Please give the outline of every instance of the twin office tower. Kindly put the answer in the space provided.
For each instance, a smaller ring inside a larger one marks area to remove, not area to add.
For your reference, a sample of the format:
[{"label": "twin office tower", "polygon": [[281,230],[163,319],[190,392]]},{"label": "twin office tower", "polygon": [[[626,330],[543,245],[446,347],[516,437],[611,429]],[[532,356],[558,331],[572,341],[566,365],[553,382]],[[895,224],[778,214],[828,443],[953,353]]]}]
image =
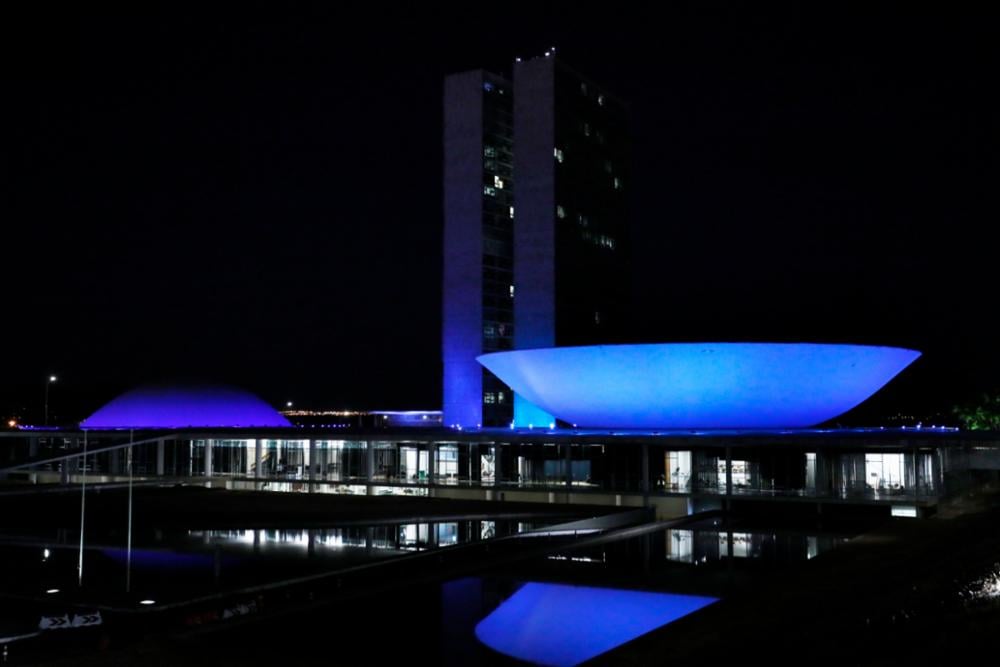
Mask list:
[{"label": "twin office tower", "polygon": [[478,354],[503,350],[616,342],[622,336],[628,295],[626,248],[629,142],[626,105],[597,85],[549,54],[514,63],[512,81],[480,69],[447,76],[444,87],[444,245],[442,345],[443,361],[443,421],[447,427],[548,426],[555,419],[522,399],[476,361]]}]

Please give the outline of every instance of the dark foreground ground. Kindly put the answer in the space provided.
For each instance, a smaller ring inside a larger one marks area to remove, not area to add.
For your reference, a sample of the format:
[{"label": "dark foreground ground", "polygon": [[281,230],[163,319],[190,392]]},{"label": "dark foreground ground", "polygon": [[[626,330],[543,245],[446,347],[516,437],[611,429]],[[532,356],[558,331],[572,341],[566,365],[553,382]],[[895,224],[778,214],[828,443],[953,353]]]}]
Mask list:
[{"label": "dark foreground ground", "polygon": [[[252,580],[233,588],[231,573],[224,576],[231,583],[224,590],[213,586],[210,578],[198,593],[172,591],[158,597],[195,600],[177,610],[139,607],[120,591],[117,571],[106,585],[90,567],[91,588],[79,593],[64,583],[58,596],[48,596],[40,589],[29,597],[18,579],[30,580],[33,575],[15,566],[0,575],[0,623],[5,637],[35,630],[23,620],[89,609],[104,609],[104,626],[50,632],[10,645],[0,662],[15,664],[181,664],[277,662],[311,646],[329,654],[336,663],[364,664],[369,645],[398,647],[403,630],[386,628],[387,609],[408,618],[407,631],[415,637],[440,631],[441,596],[439,582],[519,555],[520,545],[507,543],[505,551],[479,542],[470,550],[451,547],[389,558],[387,563],[382,552],[353,549],[358,558],[324,566],[325,560],[299,557],[266,558],[259,567],[268,571],[256,576],[268,589],[262,591]],[[196,487],[148,487],[136,487],[131,508],[136,536],[155,531],[229,529],[301,530],[340,527],[456,522],[472,525],[481,520],[507,524],[549,525],[607,513],[615,508],[540,504],[453,501],[434,498],[222,491]],[[80,514],[80,492],[28,494],[0,494],[0,537],[18,542],[40,534],[62,545],[75,545]],[[88,540],[122,545],[128,513],[127,489],[89,490],[86,505]],[[248,618],[224,618],[225,609],[252,608]],[[329,643],[334,636],[341,638],[339,649]],[[309,637],[300,628],[312,626]]]},{"label": "dark foreground ground", "polygon": [[[970,591],[988,572],[1000,570],[1000,515],[996,495],[988,494],[958,500],[934,519],[885,521],[840,548],[805,563],[758,574],[716,604],[594,660],[602,665],[707,664],[739,662],[781,664],[929,664],[994,654],[1000,631],[1000,609],[994,601],[971,598]],[[109,642],[97,633],[87,640],[84,654],[44,662],[50,665],[233,665],[319,662],[339,665],[424,664],[511,664],[503,658],[453,637],[440,586],[432,576],[365,595],[363,591],[325,603],[294,607],[181,631],[149,632],[126,641]],[[497,503],[452,503],[433,499],[204,493],[172,495],[165,489],[145,499],[142,511],[150,521],[195,521],[206,525],[229,524],[238,517],[263,524],[328,525],[343,521],[390,519],[401,515],[460,516],[497,511]],[[503,511],[515,514],[555,509],[550,505],[507,504]],[[26,518],[6,509],[3,521],[24,522]],[[510,574],[507,567],[492,568],[491,576]],[[519,577],[532,568],[528,561],[515,574]],[[53,500],[51,511],[59,513],[62,501]],[[631,583],[642,584],[640,572]]]},{"label": "dark foreground ground", "polygon": [[748,590],[592,661],[598,665],[700,664],[731,660],[777,664],[910,665],[943,664],[974,658],[986,664],[996,663],[1000,638],[1000,600],[975,597],[972,592],[989,572],[1000,574],[1000,497],[991,492],[957,499],[932,520],[893,520],[802,566],[756,579]]},{"label": "dark foreground ground", "polygon": [[[534,516],[567,517],[589,512],[607,513],[610,508],[527,503],[502,503],[483,501],[459,501],[413,496],[374,496],[240,491],[236,492],[193,486],[137,486],[134,490],[132,511],[134,523],[164,528],[207,529],[218,527],[265,528],[308,528],[381,522],[418,522],[429,517],[436,521],[446,520],[450,517],[503,516]],[[33,529],[43,526],[70,527],[75,531],[80,519],[80,492],[74,490],[67,493],[42,493],[34,495],[0,495],[0,530]],[[111,489],[90,488],[86,497],[87,527],[126,526],[128,514],[127,489],[117,486]]]}]

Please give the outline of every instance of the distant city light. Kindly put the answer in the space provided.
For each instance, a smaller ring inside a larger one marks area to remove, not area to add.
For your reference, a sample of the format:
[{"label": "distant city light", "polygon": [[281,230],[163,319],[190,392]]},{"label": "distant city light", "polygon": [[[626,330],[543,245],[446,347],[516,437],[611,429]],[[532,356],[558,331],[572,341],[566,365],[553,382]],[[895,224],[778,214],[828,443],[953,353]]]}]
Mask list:
[{"label": "distant city light", "polygon": [[49,382],[55,382],[57,381],[57,377],[55,375],[51,375],[50,377],[49,375]]},{"label": "distant city light", "polygon": [[144,605],[151,605],[155,604],[155,600],[149,599],[144,599],[139,602],[139,604]]},{"label": "distant city light", "polygon": [[60,592],[60,589],[56,588],[50,588],[52,589],[47,589],[46,592],[48,594],[55,594]]},{"label": "distant city light", "polygon": [[17,423],[15,419],[9,419],[7,423],[8,427],[13,428],[17,427]]}]

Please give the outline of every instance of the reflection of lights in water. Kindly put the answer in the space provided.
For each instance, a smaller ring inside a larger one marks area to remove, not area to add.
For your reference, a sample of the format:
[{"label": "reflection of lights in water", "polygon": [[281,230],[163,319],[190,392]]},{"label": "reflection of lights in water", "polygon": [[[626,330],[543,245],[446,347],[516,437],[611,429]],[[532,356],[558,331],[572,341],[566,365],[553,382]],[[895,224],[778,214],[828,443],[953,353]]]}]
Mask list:
[{"label": "reflection of lights in water", "polygon": [[601,529],[570,529],[560,530],[534,531],[530,528],[519,532],[525,533],[522,537],[528,538],[537,537],[571,536],[586,535],[597,533]]},{"label": "reflection of lights in water", "polygon": [[[760,533],[732,532],[711,530],[669,529],[666,535],[666,560],[696,565],[729,557],[730,553],[734,558],[761,559],[773,561],[794,560],[810,560],[849,541],[847,537],[820,536],[810,535],[802,536],[777,533]],[[774,548],[783,545],[789,549]]]},{"label": "reflection of lights in water", "polygon": [[406,524],[399,527],[399,540],[401,548],[409,550],[418,550],[418,544],[422,541],[427,542],[427,526],[419,524]]},{"label": "reflection of lights in water", "polygon": [[223,543],[248,545],[261,544],[287,544],[295,546],[308,546],[308,530],[257,530],[248,529],[244,530],[227,530],[189,531],[189,537],[200,537],[212,543]]},{"label": "reflection of lights in water", "polygon": [[[326,548],[334,549],[355,548],[363,548],[367,547],[366,538],[363,531],[356,531],[358,534],[352,536],[348,530],[334,529],[325,532],[315,538],[316,543],[321,545]],[[376,548],[384,548],[374,539],[371,547]]]},{"label": "reflection of lights in water", "polygon": [[547,557],[550,560],[577,562],[594,563],[600,563],[605,562],[603,558],[599,559],[590,557],[582,557],[559,555],[551,555]]},{"label": "reflection of lights in water", "polygon": [[343,548],[346,546],[358,546],[346,541],[340,531],[337,531],[333,534],[327,534],[319,536],[315,539],[316,543],[326,548],[332,548],[336,549]]},{"label": "reflection of lights in water", "polygon": [[219,531],[214,531],[212,537],[235,541],[240,543],[253,545],[255,538],[255,531],[251,530],[240,530],[238,531],[227,531],[229,535],[219,535]]},{"label": "reflection of lights in water", "polygon": [[313,536],[312,542],[313,547],[331,551],[349,548],[395,549],[395,543],[384,535],[384,529],[375,528],[377,534],[373,535],[370,546],[368,542],[367,527],[345,529],[301,530],[227,530],[187,531],[188,537],[211,544],[257,546],[269,547],[274,546],[288,546],[300,548],[309,548],[311,531]]},{"label": "reflection of lights in water", "polygon": [[732,544],[730,545],[729,533],[721,532],[718,535],[720,557],[728,557],[730,549],[732,550],[732,556],[736,558],[749,558],[755,555],[752,550],[753,542],[751,534],[747,533],[732,533]]},{"label": "reflection of lights in water", "polygon": [[808,561],[816,557],[819,553],[819,549],[818,538],[815,536],[807,536],[807,550],[806,557]]},{"label": "reflection of lights in water", "polygon": [[482,521],[480,525],[480,537],[482,540],[491,539],[496,535],[496,521]]},{"label": "reflection of lights in water", "polygon": [[[311,554],[351,549],[398,550],[417,551],[429,548],[438,548],[459,544],[461,540],[458,522],[429,523],[338,528],[290,530],[286,529],[256,530],[187,530],[186,536],[193,541],[206,545],[261,548],[266,549],[286,547],[309,550]],[[481,528],[481,537],[494,536],[496,531],[496,521],[483,521]]]},{"label": "reflection of lights in water", "polygon": [[693,547],[693,531],[685,529],[675,529],[667,531],[669,537],[667,541],[667,551],[666,558],[673,561],[690,563],[694,562]]},{"label": "reflection of lights in water", "polygon": [[193,531],[189,530],[187,533],[189,537],[196,538],[213,542],[223,542],[253,545],[255,541],[255,530],[225,530]]}]

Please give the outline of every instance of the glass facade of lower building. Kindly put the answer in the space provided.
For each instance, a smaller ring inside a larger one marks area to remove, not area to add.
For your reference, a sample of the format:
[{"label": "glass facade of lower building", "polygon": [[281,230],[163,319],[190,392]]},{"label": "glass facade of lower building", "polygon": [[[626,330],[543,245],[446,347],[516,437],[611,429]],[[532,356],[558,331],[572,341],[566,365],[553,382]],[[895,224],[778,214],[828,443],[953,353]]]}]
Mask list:
[{"label": "glass facade of lower building", "polygon": [[268,480],[275,490],[282,484],[330,483],[345,492],[405,495],[435,487],[538,490],[579,494],[640,494],[644,496],[830,498],[898,502],[933,499],[949,493],[948,484],[961,483],[970,460],[986,467],[989,458],[982,447],[965,448],[946,438],[924,440],[893,438],[854,441],[833,437],[747,437],[661,438],[555,432],[495,434],[450,432],[352,434],[342,439],[297,433],[295,438],[260,436],[249,432],[214,438],[174,433],[141,439],[130,448],[120,435],[91,436],[87,457],[62,453],[80,450],[79,438],[38,436],[31,446],[34,457],[52,460],[26,466],[14,475],[34,475],[36,480],[58,475],[65,481],[84,475],[110,479],[129,474],[142,477],[227,478],[237,481]]}]

